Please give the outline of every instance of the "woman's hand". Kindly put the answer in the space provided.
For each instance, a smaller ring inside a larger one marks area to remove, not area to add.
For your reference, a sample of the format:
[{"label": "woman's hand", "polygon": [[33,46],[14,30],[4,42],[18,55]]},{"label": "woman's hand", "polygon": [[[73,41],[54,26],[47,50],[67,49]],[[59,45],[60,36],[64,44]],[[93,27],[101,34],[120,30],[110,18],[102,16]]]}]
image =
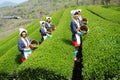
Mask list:
[{"label": "woman's hand", "polygon": [[31,47],[27,46],[25,48],[27,49]]}]

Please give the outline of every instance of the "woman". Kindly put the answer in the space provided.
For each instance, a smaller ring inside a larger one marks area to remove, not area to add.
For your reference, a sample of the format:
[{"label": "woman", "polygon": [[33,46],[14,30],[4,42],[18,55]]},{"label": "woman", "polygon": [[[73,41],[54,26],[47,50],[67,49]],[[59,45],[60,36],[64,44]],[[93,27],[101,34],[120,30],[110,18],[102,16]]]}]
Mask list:
[{"label": "woman", "polygon": [[46,17],[46,21],[45,25],[46,29],[49,29],[51,26],[51,19],[53,18],[49,17]]},{"label": "woman", "polygon": [[48,32],[50,32],[51,35],[51,32],[55,30],[56,29],[54,25],[52,25],[51,20],[53,18],[49,17],[46,17],[46,19],[45,26]]},{"label": "woman", "polygon": [[43,41],[47,39],[47,37],[51,37],[53,36],[47,33],[47,29],[45,27],[45,21],[40,21],[40,26],[41,26],[40,30],[41,36],[42,37],[41,41]]},{"label": "woman", "polygon": [[21,61],[24,62],[32,52],[32,51],[30,47],[31,40],[27,38],[27,30],[23,28],[18,29],[20,30],[20,34],[19,32],[20,36],[20,38],[18,42],[18,48],[22,55],[21,57]]},{"label": "woman", "polygon": [[80,27],[79,18],[78,20],[79,14],[76,10],[72,10],[71,12],[72,18],[72,20],[70,24],[71,29],[72,33],[72,42],[75,48],[74,54],[74,58],[75,62],[77,59],[77,55],[79,46],[81,46],[81,36],[85,34],[86,33],[81,32]]},{"label": "woman", "polygon": [[80,24],[80,26],[84,26],[88,24],[87,18],[82,17],[81,15],[82,9],[78,9],[76,10],[78,13],[78,17]]}]

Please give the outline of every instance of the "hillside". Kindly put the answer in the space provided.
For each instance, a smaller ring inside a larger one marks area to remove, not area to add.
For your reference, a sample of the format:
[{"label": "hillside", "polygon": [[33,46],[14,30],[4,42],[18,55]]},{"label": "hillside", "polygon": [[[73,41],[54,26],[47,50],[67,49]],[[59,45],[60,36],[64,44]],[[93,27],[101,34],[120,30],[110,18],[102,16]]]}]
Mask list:
[{"label": "hillside", "polygon": [[[14,6],[0,8],[0,40],[4,39],[7,35],[8,37],[10,33],[11,35],[15,30],[16,32],[18,28],[21,27],[25,26],[30,23],[34,20],[40,19],[40,18],[44,16],[48,16],[49,14],[53,13],[58,10],[61,9],[61,10],[65,8],[64,5],[66,4],[62,5],[56,3],[58,2],[53,2],[51,3],[47,1],[47,2],[43,0],[28,0],[30,1]],[[1,19],[5,16],[17,16],[22,18],[20,19]]]},{"label": "hillside", "polygon": [[5,2],[0,4],[0,7],[12,6],[14,6],[18,4],[11,2],[7,1]]},{"label": "hillside", "polygon": [[[30,0],[28,1],[15,6],[6,7],[2,8],[0,8],[0,40],[4,39],[5,37],[9,36],[10,33],[11,35],[14,31],[18,31],[16,30],[18,27],[22,27],[28,24],[29,23],[31,23],[33,19],[38,19],[44,16],[46,16],[52,13],[53,13],[58,10],[62,10],[66,8],[73,7],[77,6],[76,3],[81,6],[82,5],[91,5],[92,3],[93,5],[98,4],[96,5],[101,4],[101,0],[34,0]],[[1,19],[1,17],[5,17],[6,16],[17,16],[23,18],[21,19],[26,21],[26,23],[25,24],[20,21],[22,20],[15,20]],[[113,5],[114,4],[119,4],[120,2],[119,0],[111,0],[111,4]],[[105,2],[105,0],[102,0],[103,1]],[[18,1],[21,2],[21,1],[22,0]],[[77,2],[75,1],[79,1]],[[96,1],[94,2],[92,1]],[[6,34],[7,32],[8,34]],[[96,4],[94,4],[93,3],[94,3]]]},{"label": "hillside", "polygon": [[[29,79],[32,80],[69,80],[72,74],[73,62],[73,55],[74,47],[72,46],[71,39],[70,23],[71,19],[70,10],[78,8],[82,8],[82,15],[87,18],[89,22],[88,26],[90,30],[90,31],[87,35],[83,37],[83,67],[84,65],[83,72],[83,76],[85,80],[91,80],[89,79],[96,80],[119,80],[120,78],[120,62],[119,64],[120,58],[119,54],[120,48],[120,36],[119,31],[120,33],[119,24],[119,18],[113,17],[112,18],[113,14],[111,14],[107,15],[107,13],[113,12],[114,14],[115,15],[119,17],[120,12],[112,8],[105,8],[101,6],[84,6],[80,7],[70,8],[60,11],[58,11],[51,15],[53,24],[55,24],[57,28],[53,33],[53,37],[49,38],[40,45],[39,48],[34,51],[33,52],[31,56],[22,64],[20,64],[19,57],[20,54],[17,48],[17,41],[19,37],[17,32],[6,38],[0,41],[0,51],[1,49],[0,56],[0,78],[4,80],[5,79],[9,79],[8,75],[9,76],[14,76],[18,75],[20,79],[25,80]],[[39,25],[39,19],[38,20],[25,27],[28,31],[29,37],[33,39],[40,40]],[[44,17],[40,19],[40,20],[44,20],[46,18]],[[16,71],[16,74],[13,73]],[[116,7],[116,8],[120,8],[120,7]],[[98,11],[100,10],[101,12]]]}]

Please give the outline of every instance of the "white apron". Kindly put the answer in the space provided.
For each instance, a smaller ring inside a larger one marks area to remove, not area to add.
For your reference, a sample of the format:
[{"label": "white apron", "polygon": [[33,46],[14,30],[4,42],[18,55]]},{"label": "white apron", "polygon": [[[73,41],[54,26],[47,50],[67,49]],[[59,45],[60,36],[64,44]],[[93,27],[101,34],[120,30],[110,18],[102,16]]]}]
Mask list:
[{"label": "white apron", "polygon": [[[47,35],[42,37],[44,38],[42,39],[46,40],[47,39]],[[47,33],[47,29],[45,27],[43,28],[46,33]]]},{"label": "white apron", "polygon": [[77,41],[76,39],[77,43],[77,44],[81,44],[80,36],[77,34],[75,34]]},{"label": "white apron", "polygon": [[[81,44],[81,42],[80,35],[76,34],[75,34],[77,41],[76,39],[77,43],[77,44]],[[80,28],[80,24],[78,20],[77,22],[75,19],[73,19],[76,24],[77,24],[77,28]]]},{"label": "white apron", "polygon": [[[23,51],[25,59],[29,58],[28,57],[32,52],[30,48],[26,48],[28,49],[24,48],[24,53]],[[29,46],[30,44],[29,40],[27,39],[29,38],[21,38],[21,39],[25,45],[25,47]]]}]

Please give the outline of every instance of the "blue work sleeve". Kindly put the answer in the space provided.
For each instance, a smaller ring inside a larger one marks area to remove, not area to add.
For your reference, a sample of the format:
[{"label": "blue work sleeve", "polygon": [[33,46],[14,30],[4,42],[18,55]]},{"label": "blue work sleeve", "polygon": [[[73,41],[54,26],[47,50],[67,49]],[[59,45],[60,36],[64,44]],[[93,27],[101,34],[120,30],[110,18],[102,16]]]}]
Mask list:
[{"label": "blue work sleeve", "polygon": [[47,34],[43,28],[40,29],[41,34],[46,35]]},{"label": "blue work sleeve", "polygon": [[21,41],[19,39],[18,43],[18,47],[19,51],[24,51],[24,49]]},{"label": "blue work sleeve", "polygon": [[72,21],[70,27],[71,25],[71,29],[72,33],[76,34],[77,32],[76,28],[76,24],[73,22]]},{"label": "blue work sleeve", "polygon": [[48,24],[46,22],[45,27],[48,28],[49,28]]}]

